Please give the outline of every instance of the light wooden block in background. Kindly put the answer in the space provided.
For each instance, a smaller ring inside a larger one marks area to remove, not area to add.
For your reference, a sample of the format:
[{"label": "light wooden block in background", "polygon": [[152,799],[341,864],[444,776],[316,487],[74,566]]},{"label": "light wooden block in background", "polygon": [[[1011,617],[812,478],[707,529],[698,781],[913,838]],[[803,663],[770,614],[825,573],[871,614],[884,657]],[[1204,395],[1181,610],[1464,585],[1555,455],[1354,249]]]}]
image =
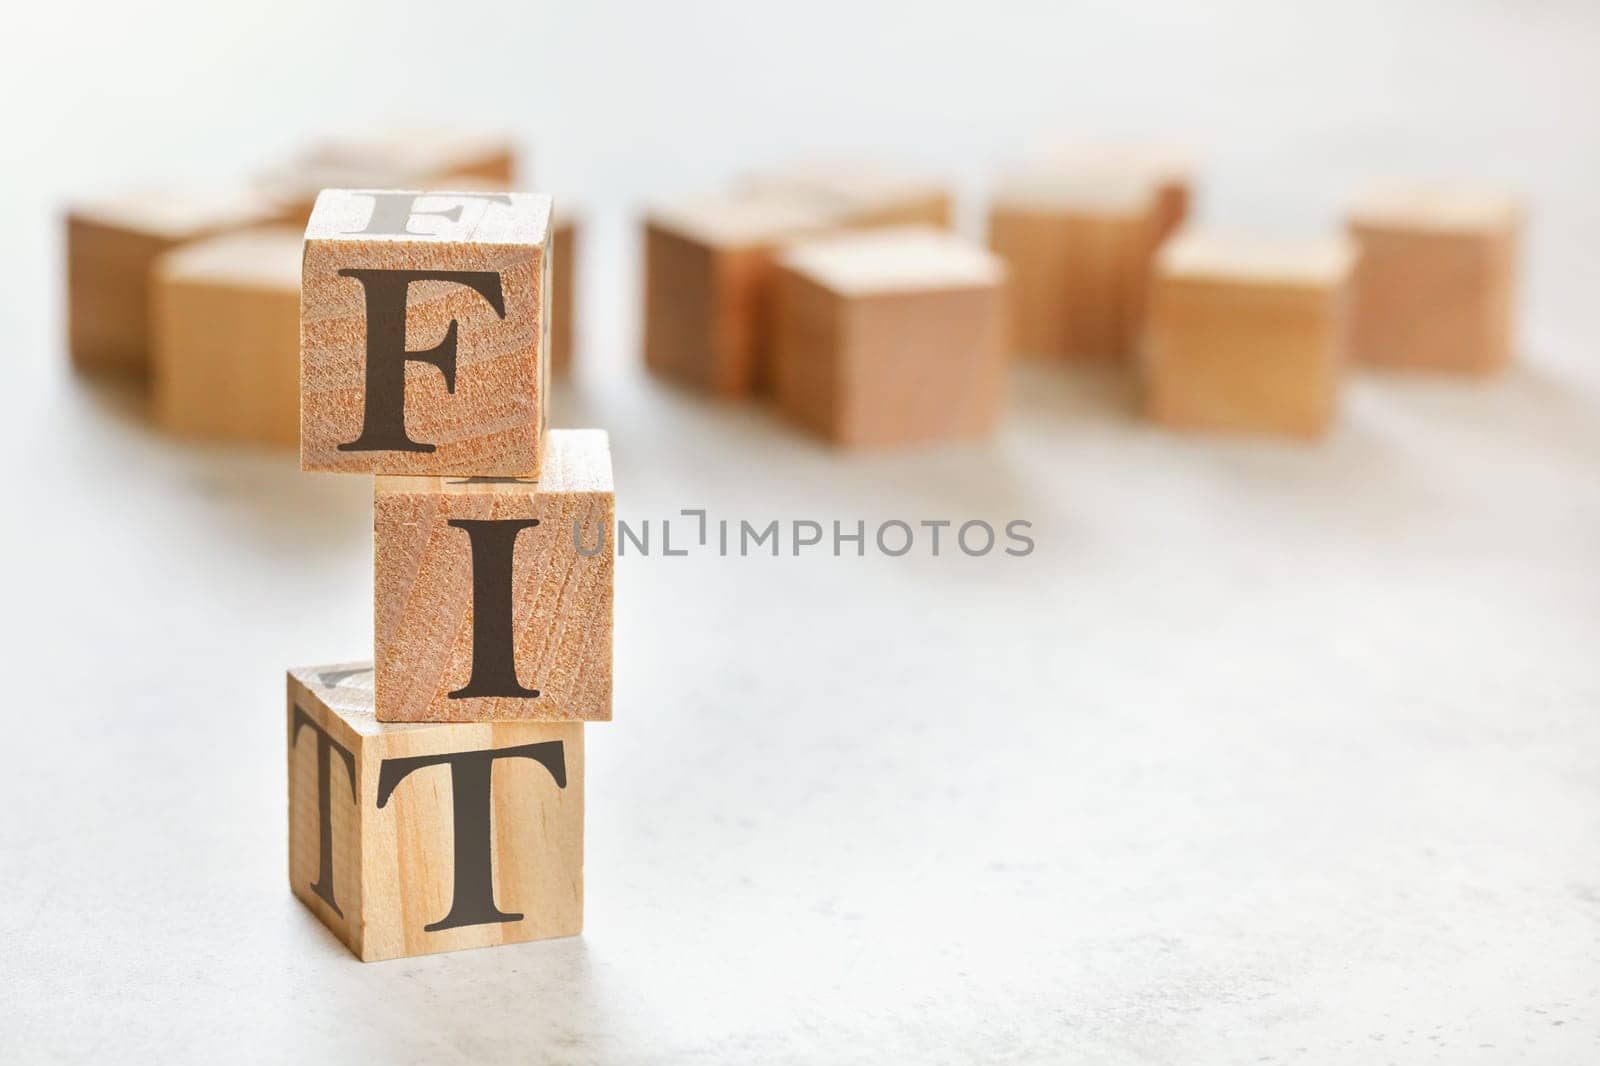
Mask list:
[{"label": "light wooden block in background", "polygon": [[749,195],[686,201],[652,210],[644,223],[645,297],[644,349],[647,366],[656,374],[724,396],[739,396],[765,387],[769,375],[772,258],[780,243],[833,228],[828,213],[791,197]]},{"label": "light wooden block in background", "polygon": [[292,446],[298,438],[299,301],[303,234],[293,228],[266,228],[223,235],[186,245],[161,257],[153,267],[151,373],[154,409],[157,422],[169,432],[201,438]]},{"label": "light wooden block in background", "polygon": [[1481,190],[1416,187],[1373,190],[1357,201],[1348,214],[1348,230],[1359,251],[1352,289],[1351,353],[1356,359],[1377,364],[1479,373],[1498,371],[1513,357],[1517,248],[1524,215],[1520,203],[1511,195]]},{"label": "light wooden block in background", "polygon": [[398,129],[329,136],[309,145],[286,162],[260,177],[259,188],[282,204],[301,225],[307,221],[318,193],[325,188],[431,188],[508,190],[529,179],[519,164],[520,149],[514,140],[503,135],[456,130]]},{"label": "light wooden block in background", "polygon": [[379,716],[385,721],[610,720],[611,714],[613,572],[614,539],[612,470],[606,433],[596,430],[551,430],[540,479],[381,477],[375,483],[375,641]]},{"label": "light wooden block in background", "polygon": [[148,365],[151,267],[159,256],[183,244],[215,235],[285,220],[283,207],[256,191],[239,188],[186,188],[176,185],[132,193],[113,199],[81,202],[69,207],[65,218],[69,347],[74,364],[82,370],[144,373]]},{"label": "light wooden block in background", "polygon": [[909,168],[863,158],[814,159],[753,172],[745,176],[741,188],[760,194],[787,196],[813,203],[842,228],[867,228],[921,224],[945,228],[950,226],[953,199],[949,183],[935,175]]},{"label": "light wooden block in background", "polygon": [[545,420],[551,200],[543,195],[475,192],[328,191],[320,196],[306,232],[301,305],[301,464],[307,470],[417,474],[537,476]]},{"label": "light wooden block in background", "polygon": [[584,740],[581,723],[530,723],[387,725],[375,721],[371,664],[292,669],[288,675],[289,877],[293,893],[359,957],[368,961],[579,934],[583,924]]},{"label": "light wooden block in background", "polygon": [[573,362],[576,333],[575,317],[577,306],[575,291],[581,220],[576,211],[563,203],[555,212],[552,241],[550,326],[550,363],[553,374],[569,373]]},{"label": "light wooden block in background", "polygon": [[1149,181],[1125,177],[1043,170],[1012,173],[999,181],[992,200],[989,221],[989,246],[1007,262],[1011,275],[1013,346],[1021,355],[1123,360],[1130,359],[1136,348],[1158,233],[1156,189]]},{"label": "light wooden block in background", "polygon": [[1004,266],[994,255],[951,234],[928,228],[901,228],[836,235],[799,243],[780,256],[775,337],[775,401],[800,423],[838,443],[849,445],[888,445],[985,435],[992,430],[1000,409],[1008,361],[1005,350]]},{"label": "light wooden block in background", "polygon": [[1163,141],[1111,140],[1082,140],[1054,145],[1040,154],[1036,168],[1070,175],[1097,176],[1100,180],[1123,183],[1131,182],[1151,185],[1155,196],[1155,236],[1158,244],[1163,242],[1185,224],[1193,207],[1198,168],[1194,155],[1181,146]]},{"label": "light wooden block in background", "polygon": [[1176,428],[1245,431],[1312,437],[1325,431],[1333,415],[1347,345],[1346,296],[1354,254],[1347,244],[1335,239],[1276,244],[1183,231],[1159,253],[1142,364],[1149,415]]}]

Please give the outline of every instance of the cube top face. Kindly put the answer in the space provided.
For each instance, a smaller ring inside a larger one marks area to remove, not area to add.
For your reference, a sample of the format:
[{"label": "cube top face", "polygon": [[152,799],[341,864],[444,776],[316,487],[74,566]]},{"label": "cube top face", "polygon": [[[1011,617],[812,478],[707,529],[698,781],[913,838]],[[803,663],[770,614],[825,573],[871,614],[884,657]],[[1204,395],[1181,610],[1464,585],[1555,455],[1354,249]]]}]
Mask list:
[{"label": "cube top face", "polygon": [[550,432],[545,472],[541,479],[381,477],[375,483],[375,626],[377,713],[386,721],[610,720],[611,710],[614,513],[609,452],[603,431]]},{"label": "cube top face", "polygon": [[84,201],[70,206],[68,216],[76,223],[85,223],[176,242],[219,231],[273,223],[283,219],[282,208],[260,192],[248,188],[231,186],[192,188],[170,186],[132,191],[116,198]]},{"label": "cube top face", "polygon": [[291,670],[288,679],[289,871],[292,891],[358,956],[368,961],[576,934],[581,931],[584,762],[582,725],[529,723],[382,726],[374,720],[371,664],[353,663]]},{"label": "cube top face", "polygon": [[410,244],[460,244],[541,247],[547,243],[552,214],[552,200],[548,195],[468,189],[325,189],[319,194],[305,233],[306,242],[363,244],[389,241]]},{"label": "cube top face", "polygon": [[1006,278],[1003,261],[987,250],[941,230],[925,227],[902,227],[840,234],[798,243],[779,258],[780,266],[845,298],[948,290],[998,288]]},{"label": "cube top face", "polygon": [[1310,239],[1298,241],[1272,240],[1245,236],[1186,231],[1175,236],[1158,252],[1157,273],[1163,279],[1197,281],[1265,287],[1331,289],[1345,283],[1356,261],[1353,244],[1340,238]]},{"label": "cube top face", "polygon": [[720,250],[738,250],[770,248],[787,239],[833,228],[832,218],[826,210],[793,196],[757,194],[711,197],[680,201],[653,209],[648,216],[649,225],[699,245]]},{"label": "cube top face", "polygon": [[298,294],[301,281],[301,266],[304,244],[303,234],[298,230],[286,227],[264,227],[220,235],[182,246],[164,255],[155,268],[163,281],[203,286],[261,289]]},{"label": "cube top face", "polygon": [[550,199],[545,196],[500,193],[325,190],[319,197],[306,236],[301,295],[301,466],[305,470],[432,475],[538,476],[545,419],[548,342]]},{"label": "cube top face", "polygon": [[996,182],[991,196],[995,211],[1070,217],[1097,218],[1140,222],[1148,218],[1155,209],[1159,185],[1150,175],[1121,169],[1036,166],[1005,173]]},{"label": "cube top face", "polygon": [[838,222],[848,226],[881,224],[897,220],[942,225],[947,222],[950,196],[948,183],[937,176],[881,160],[862,158],[818,158],[754,172],[746,176],[741,186],[754,193],[798,196],[814,202],[837,217]]},{"label": "cube top face", "polygon": [[1038,168],[1068,172],[1139,176],[1162,183],[1190,183],[1199,167],[1195,153],[1183,145],[1168,142],[1110,139],[1048,144],[1040,146]]},{"label": "cube top face", "polygon": [[1501,191],[1450,186],[1388,186],[1369,190],[1353,202],[1349,211],[1350,223],[1355,230],[1400,231],[1420,234],[1499,235],[1519,228],[1524,216],[1523,204],[1515,196]]},{"label": "cube top face", "polygon": [[369,736],[394,728],[377,722],[374,707],[374,671],[372,662],[353,661],[320,666],[293,668],[288,671],[291,700],[296,694],[295,685],[299,686],[342,720],[343,725],[356,735]]}]

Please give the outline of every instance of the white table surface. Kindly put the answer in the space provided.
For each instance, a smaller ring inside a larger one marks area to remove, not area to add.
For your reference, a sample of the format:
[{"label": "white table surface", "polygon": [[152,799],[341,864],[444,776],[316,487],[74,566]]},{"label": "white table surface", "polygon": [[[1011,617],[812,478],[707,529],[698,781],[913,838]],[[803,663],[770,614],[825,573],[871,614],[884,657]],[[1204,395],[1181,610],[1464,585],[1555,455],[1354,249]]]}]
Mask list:
[{"label": "white table surface", "polygon": [[[584,266],[585,373],[554,396],[555,422],[611,430],[621,516],[656,521],[696,506],[732,520],[1029,519],[1039,547],[1030,558],[623,558],[616,574],[616,721],[588,728],[587,927],[581,938],[362,965],[292,897],[286,880],[283,669],[370,654],[370,488],[365,478],[301,475],[288,455],[180,447],[149,428],[135,393],[79,381],[62,369],[53,206],[94,151],[61,123],[98,114],[88,132],[127,147],[127,107],[35,95],[7,149],[18,198],[4,209],[9,481],[3,536],[7,708],[0,812],[0,1061],[518,1062],[1587,1063],[1600,1059],[1600,381],[1597,365],[1595,17],[1580,5],[1529,12],[1476,3],[1404,18],[1394,63],[1339,103],[1340,51],[1357,47],[1370,74],[1380,14],[1297,27],[1294,51],[1326,104],[1297,126],[1290,104],[1230,67],[1184,113],[1223,146],[1207,181],[1211,217],[1270,226],[1331,216],[1331,194],[1387,159],[1519,179],[1536,194],[1523,362],[1492,384],[1355,372],[1337,431],[1319,447],[1172,436],[1132,418],[1129,383],[1113,373],[1020,368],[1005,429],[989,444],[864,457],[831,453],[759,410],[716,405],[644,378],[632,364],[636,290],[628,207],[650,190],[636,157],[579,144],[597,177],[595,254]],[[737,138],[659,164],[669,186],[731,161]],[[1115,49],[1143,41],[1177,55],[1205,32],[1119,23]],[[707,43],[677,55],[701,113],[713,96]],[[224,125],[177,106],[155,138]],[[561,31],[594,54],[603,34],[573,13]],[[805,134],[818,142],[836,110],[819,106]],[[172,49],[156,49],[151,77],[167,86]],[[594,97],[595,122],[616,115],[620,97]],[[1155,96],[1116,104],[1137,122]],[[260,90],[217,81],[234,103]],[[1111,64],[1081,41],[1070,56]],[[1215,36],[1235,59],[1253,47]]]}]

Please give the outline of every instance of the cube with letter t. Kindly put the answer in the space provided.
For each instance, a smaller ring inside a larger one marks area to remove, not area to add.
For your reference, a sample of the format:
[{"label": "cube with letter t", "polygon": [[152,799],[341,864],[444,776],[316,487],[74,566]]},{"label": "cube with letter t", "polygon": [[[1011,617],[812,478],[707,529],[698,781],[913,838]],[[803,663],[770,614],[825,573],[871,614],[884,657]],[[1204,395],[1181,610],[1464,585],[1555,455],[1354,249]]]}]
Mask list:
[{"label": "cube with letter t", "polygon": [[288,677],[289,872],[293,892],[359,957],[367,961],[578,934],[582,925],[584,776],[583,725],[577,722],[385,725],[374,718],[373,671],[368,663],[291,670]]},{"label": "cube with letter t", "polygon": [[541,195],[472,191],[326,190],[319,196],[306,230],[301,299],[301,465],[306,470],[423,475],[539,476],[545,417],[548,341],[547,319],[551,200]]}]

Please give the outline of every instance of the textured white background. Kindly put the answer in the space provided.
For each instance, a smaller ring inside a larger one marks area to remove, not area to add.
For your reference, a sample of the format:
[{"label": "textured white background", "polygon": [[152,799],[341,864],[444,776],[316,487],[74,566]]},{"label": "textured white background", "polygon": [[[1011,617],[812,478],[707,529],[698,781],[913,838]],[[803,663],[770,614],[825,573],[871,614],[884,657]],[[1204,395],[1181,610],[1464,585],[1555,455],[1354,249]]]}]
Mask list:
[{"label": "textured white background", "polygon": [[[1600,196],[1600,14],[1592,3],[879,5],[827,1],[805,5],[422,4],[24,5],[9,16],[0,209],[9,491],[1,534],[6,723],[0,804],[0,1060],[431,1061],[1590,1063],[1600,1058]],[[539,186],[589,199],[596,213],[582,291],[585,374],[554,398],[555,422],[612,431],[622,516],[639,521],[698,506],[732,519],[1030,518],[1040,547],[1030,559],[623,559],[618,567],[616,722],[589,730],[588,931],[578,940],[360,965],[289,894],[285,879],[283,667],[366,656],[370,640],[370,495],[364,478],[300,475],[286,456],[180,449],[149,432],[133,395],[76,383],[62,368],[57,205],[70,194],[168,174],[226,174],[272,158],[303,134],[385,115],[506,124],[534,141]],[[1391,173],[1482,175],[1533,195],[1524,363],[1490,386],[1356,373],[1337,432],[1321,447],[1174,438],[1130,419],[1128,385],[1111,375],[1021,370],[1007,427],[991,445],[870,458],[830,454],[758,411],[712,407],[636,373],[636,204],[808,148],[871,147],[943,167],[963,181],[971,221],[984,174],[1039,135],[1097,131],[1178,135],[1206,159],[1202,216],[1221,224],[1308,231],[1331,224],[1354,182]]]}]

